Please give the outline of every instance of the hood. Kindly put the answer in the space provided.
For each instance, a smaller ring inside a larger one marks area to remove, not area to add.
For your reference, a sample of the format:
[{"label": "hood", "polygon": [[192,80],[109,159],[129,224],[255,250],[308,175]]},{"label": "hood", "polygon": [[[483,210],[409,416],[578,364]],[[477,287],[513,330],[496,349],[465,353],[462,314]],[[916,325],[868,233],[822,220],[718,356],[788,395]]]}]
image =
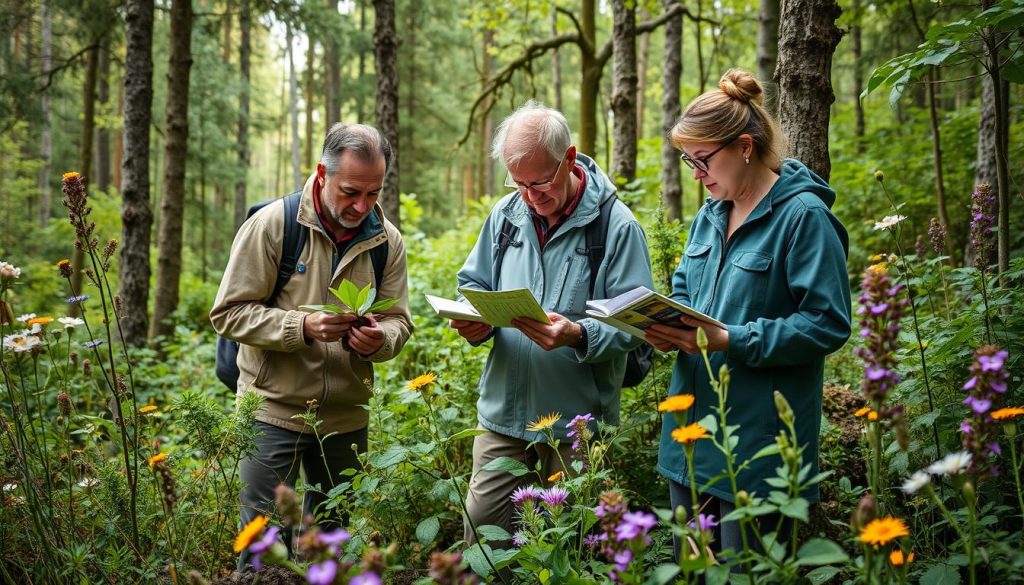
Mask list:
[{"label": "hood", "polygon": [[836,193],[825,181],[799,161],[794,159],[785,159],[779,171],[780,177],[772,189],[772,196],[771,201],[773,205],[779,203],[802,193],[814,194],[822,200],[830,210],[836,199]]}]

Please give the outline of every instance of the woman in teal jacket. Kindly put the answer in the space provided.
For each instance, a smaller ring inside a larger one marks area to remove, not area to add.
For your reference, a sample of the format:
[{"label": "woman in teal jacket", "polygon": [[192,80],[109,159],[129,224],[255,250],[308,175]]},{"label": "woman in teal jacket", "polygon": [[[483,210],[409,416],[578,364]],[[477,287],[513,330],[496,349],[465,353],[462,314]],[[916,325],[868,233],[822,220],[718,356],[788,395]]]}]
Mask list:
[{"label": "woman in teal jacket", "polygon": [[[772,393],[780,391],[792,406],[804,461],[816,474],[825,356],[843,346],[851,331],[850,289],[847,273],[848,234],[830,210],[836,193],[820,178],[797,160],[781,160],[782,138],[777,124],[762,106],[762,86],[747,72],[732,69],[722,77],[718,88],[694,99],[675,126],[670,137],[686,163],[712,196],[694,218],[683,257],[673,276],[673,297],[723,322],[728,328],[705,327],[712,373],[727,365],[731,378],[728,395],[729,425],[740,425],[737,462],[742,463],[773,441],[781,428]],[[696,402],[686,413],[689,424],[703,419],[718,404],[692,330],[659,326],[648,329],[648,341],[663,351],[678,350],[669,394],[693,394]],[[721,518],[733,509],[734,495],[727,481],[708,482],[725,471],[724,457],[709,440],[696,442],[693,469],[703,513]],[[672,506],[691,506],[689,473],[683,447],[670,436],[677,426],[673,415],[665,414],[657,469],[669,479]],[[738,476],[738,489],[766,498],[771,489],[766,482],[781,463],[777,456],[756,460]],[[741,549],[739,529],[732,521],[720,527],[717,550]],[[762,519],[763,533],[775,530],[776,519]],[[812,502],[818,499],[816,486],[801,495]]]}]

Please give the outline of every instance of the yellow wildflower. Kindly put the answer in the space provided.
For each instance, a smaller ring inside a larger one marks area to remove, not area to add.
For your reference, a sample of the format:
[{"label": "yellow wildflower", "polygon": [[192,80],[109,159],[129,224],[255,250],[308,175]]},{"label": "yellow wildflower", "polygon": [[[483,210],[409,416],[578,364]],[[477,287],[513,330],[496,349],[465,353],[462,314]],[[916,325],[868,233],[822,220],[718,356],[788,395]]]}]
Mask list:
[{"label": "yellow wildflower", "polygon": [[887,272],[888,266],[886,262],[880,262],[869,266],[867,270],[874,272],[883,272],[881,273]]},{"label": "yellow wildflower", "polygon": [[558,471],[548,477],[548,482],[553,483],[557,482],[563,478],[563,473],[562,471]]},{"label": "yellow wildflower", "polygon": [[138,409],[139,414],[147,414],[156,411],[158,407],[154,405],[147,405]]},{"label": "yellow wildflower", "polygon": [[269,521],[269,516],[258,516],[241,529],[235,539],[233,549],[235,553],[239,553],[246,549],[263,530]]},{"label": "yellow wildflower", "polygon": [[155,466],[156,464],[166,460],[167,456],[166,453],[161,452],[151,456],[148,460],[148,465],[151,467]]},{"label": "yellow wildflower", "polygon": [[690,445],[701,439],[708,438],[707,429],[698,423],[692,423],[692,424],[673,430],[671,434],[672,438],[678,442],[685,445]]},{"label": "yellow wildflower", "polygon": [[680,394],[668,397],[658,405],[658,412],[682,412],[687,410],[695,403],[695,396],[691,394]]},{"label": "yellow wildflower", "polygon": [[407,384],[407,389],[412,390],[419,390],[424,388],[435,382],[437,376],[432,372],[428,372],[428,373],[420,375],[411,380]]},{"label": "yellow wildflower", "polygon": [[997,410],[990,413],[990,416],[995,420],[1012,420],[1020,416],[1024,415],[1024,408],[1018,407],[1006,407]]},{"label": "yellow wildflower", "polygon": [[536,420],[530,423],[526,428],[526,430],[534,432],[540,432],[551,429],[558,421],[561,417],[561,414],[557,412],[553,412],[545,416],[541,416]]},{"label": "yellow wildflower", "polygon": [[81,176],[78,172],[67,172],[63,174],[63,180],[65,181],[77,179]]},{"label": "yellow wildflower", "polygon": [[887,544],[895,539],[910,535],[909,530],[902,519],[891,517],[885,517],[873,520],[864,527],[859,536],[860,542],[876,546]]}]

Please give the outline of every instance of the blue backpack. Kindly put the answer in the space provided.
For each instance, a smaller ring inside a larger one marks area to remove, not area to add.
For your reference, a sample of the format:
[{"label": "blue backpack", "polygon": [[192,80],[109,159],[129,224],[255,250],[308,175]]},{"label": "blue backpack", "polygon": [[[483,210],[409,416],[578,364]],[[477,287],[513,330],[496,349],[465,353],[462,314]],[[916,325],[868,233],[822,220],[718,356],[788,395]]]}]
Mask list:
[{"label": "blue backpack", "polygon": [[[279,294],[296,269],[300,255],[308,240],[308,229],[298,223],[297,215],[302,192],[297,191],[284,197],[284,212],[285,216],[282,255],[277,277],[272,293],[263,303],[267,306],[273,306]],[[232,391],[237,390],[237,382],[240,374],[237,364],[238,342],[218,336],[216,347],[216,374],[219,380]],[[388,256],[388,244],[373,247],[370,252],[377,290],[379,290]],[[248,211],[247,219],[261,209],[276,200],[269,200],[251,206]]]}]

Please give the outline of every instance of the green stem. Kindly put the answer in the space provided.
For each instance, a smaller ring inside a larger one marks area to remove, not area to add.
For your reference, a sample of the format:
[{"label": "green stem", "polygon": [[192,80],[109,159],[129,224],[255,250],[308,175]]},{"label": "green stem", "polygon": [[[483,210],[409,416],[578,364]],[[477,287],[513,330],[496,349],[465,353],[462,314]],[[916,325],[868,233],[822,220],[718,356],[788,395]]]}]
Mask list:
[{"label": "green stem", "polygon": [[[1022,493],[1021,478],[1021,466],[1018,462],[1015,445],[1015,436],[1011,435],[1009,443],[1010,443],[1011,458],[1014,480],[1016,488],[1016,493],[1019,506],[1018,510],[1020,511],[1023,521],[1024,519],[1024,493]],[[1017,424],[1012,422],[1009,424]]]}]

